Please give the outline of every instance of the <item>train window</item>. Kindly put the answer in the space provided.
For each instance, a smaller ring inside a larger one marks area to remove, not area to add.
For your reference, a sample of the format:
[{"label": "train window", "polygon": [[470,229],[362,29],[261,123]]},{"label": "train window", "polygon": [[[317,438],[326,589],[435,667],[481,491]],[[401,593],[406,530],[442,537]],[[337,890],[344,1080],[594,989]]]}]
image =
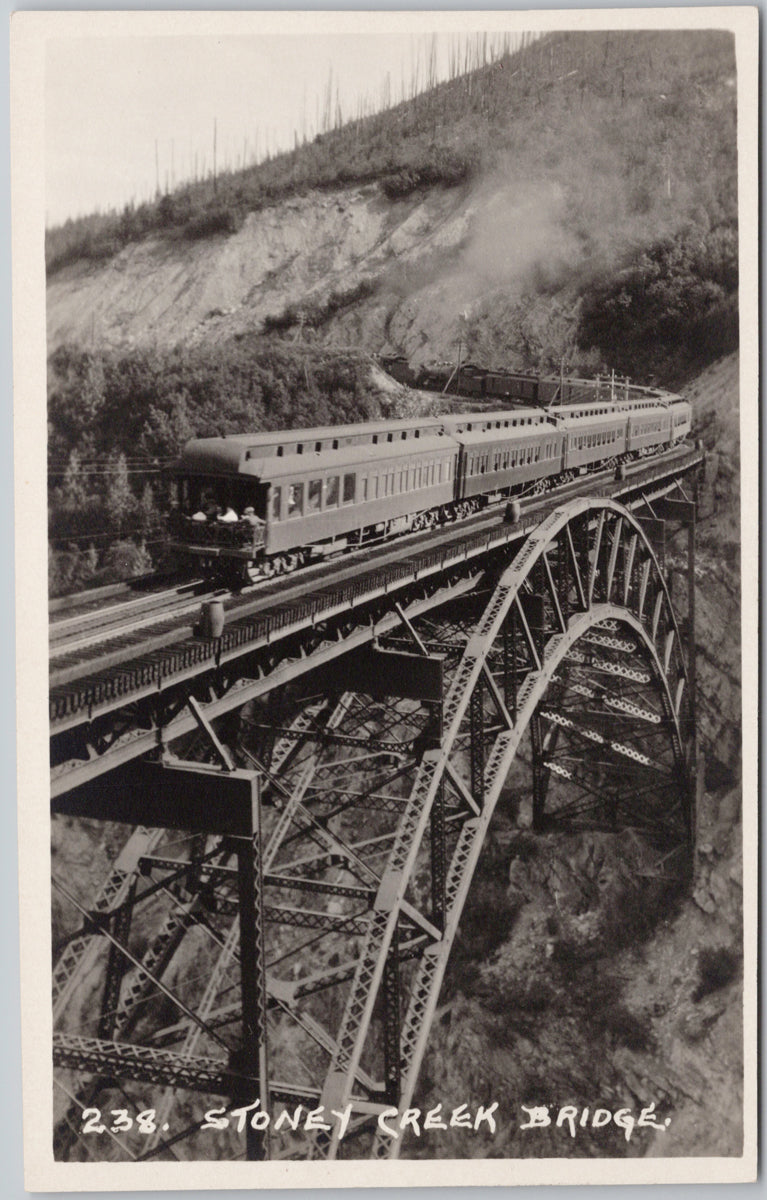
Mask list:
[{"label": "train window", "polygon": [[271,493],[271,518],[274,522],[280,519],[281,511],[281,486],[272,486]]},{"label": "train window", "polygon": [[401,438],[402,440],[406,440],[407,436],[407,431],[403,430],[401,434]]},{"label": "train window", "polygon": [[339,443],[338,439],[334,439],[333,442],[333,449],[338,449],[339,445]]},{"label": "train window", "polygon": [[356,474],[345,474],[343,481],[343,504],[353,503],[355,499],[356,483]]},{"label": "train window", "polygon": [[360,483],[360,498],[362,502],[366,501],[368,497],[368,480],[367,476],[362,476]]},{"label": "train window", "polygon": [[389,433],[387,436],[387,440],[390,444],[393,440],[393,433]]},{"label": "train window", "polygon": [[289,484],[288,493],[288,518],[303,516],[304,488],[303,483]]},{"label": "train window", "polygon": [[310,512],[320,510],[322,487],[322,482],[320,479],[310,480],[308,485],[307,504],[307,510]]},{"label": "train window", "polygon": [[298,454],[302,454],[303,452],[303,444],[301,443],[297,443],[296,448],[296,453]]},{"label": "train window", "polygon": [[339,479],[336,475],[326,480],[325,503],[325,508],[335,507],[338,505],[339,491]]},{"label": "train window", "polygon": [[413,435],[417,438],[420,437],[420,430],[418,429],[415,430],[415,435]]},{"label": "train window", "polygon": [[283,446],[280,445],[277,447],[276,454],[280,458],[283,454]]},{"label": "train window", "polygon": [[317,453],[321,452],[322,447],[322,443],[321,441],[317,441],[316,443],[315,441],[315,452]]},{"label": "train window", "polygon": [[372,443],[377,445],[378,441],[378,435],[374,434],[372,438]]}]

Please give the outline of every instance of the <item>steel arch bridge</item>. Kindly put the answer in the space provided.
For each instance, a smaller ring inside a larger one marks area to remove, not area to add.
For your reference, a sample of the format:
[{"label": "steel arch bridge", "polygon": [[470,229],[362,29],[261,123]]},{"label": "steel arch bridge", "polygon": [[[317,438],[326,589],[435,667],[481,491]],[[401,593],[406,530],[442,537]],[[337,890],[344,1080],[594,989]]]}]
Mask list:
[{"label": "steel arch bridge", "polygon": [[[402,1144],[377,1127],[378,1114],[411,1105],[447,961],[489,826],[511,774],[526,783],[518,820],[536,830],[635,829],[665,874],[684,881],[691,872],[695,799],[693,534],[688,545],[688,604],[684,621],[678,620],[653,525],[612,499],[581,497],[552,511],[516,550],[490,560],[475,589],[417,617],[400,610],[401,622],[364,647],[242,708],[225,733],[208,728],[179,761],[138,765],[131,784],[157,787],[176,800],[200,786],[210,815],[168,828],[135,827],[91,909],[58,884],[63,900],[79,909],[83,925],[63,944],[54,973],[54,1056],[59,1080],[57,1154],[65,1158],[77,1144],[84,1110],[137,1110],[150,1082],[162,1096],[142,1130],[104,1127],[100,1157],[281,1158],[394,1157]],[[213,1108],[225,1123],[212,1132],[201,1114]],[[214,766],[198,760],[208,743],[221,761]]]}]

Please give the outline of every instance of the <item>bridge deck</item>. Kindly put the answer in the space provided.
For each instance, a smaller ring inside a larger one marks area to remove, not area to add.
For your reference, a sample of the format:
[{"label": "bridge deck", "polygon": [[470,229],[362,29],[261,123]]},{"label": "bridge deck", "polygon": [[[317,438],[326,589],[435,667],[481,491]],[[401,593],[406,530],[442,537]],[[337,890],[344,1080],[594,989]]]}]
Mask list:
[{"label": "bridge deck", "polygon": [[120,636],[98,648],[93,658],[60,659],[51,673],[50,718],[57,731],[93,717],[95,713],[130,703],[180,674],[196,674],[224,664],[265,644],[271,645],[308,626],[328,621],[339,613],[405,587],[408,583],[526,536],[534,527],[565,500],[585,494],[626,500],[693,469],[702,463],[703,453],[683,446],[648,465],[638,462],[622,481],[608,471],[576,481],[547,496],[527,501],[518,523],[506,522],[502,507],[441,531],[417,534],[302,572],[300,579],[276,581],[253,596],[233,597],[226,602],[227,624],[220,640],[190,636],[188,615],[163,621],[150,634]]}]

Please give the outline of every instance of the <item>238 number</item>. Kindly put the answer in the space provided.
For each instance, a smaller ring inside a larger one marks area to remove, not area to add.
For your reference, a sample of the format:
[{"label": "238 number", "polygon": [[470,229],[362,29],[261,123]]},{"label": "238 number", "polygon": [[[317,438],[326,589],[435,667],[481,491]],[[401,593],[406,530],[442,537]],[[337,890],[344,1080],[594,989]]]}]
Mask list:
[{"label": "238 number", "polygon": [[97,1108],[85,1108],[82,1114],[83,1126],[82,1130],[83,1134],[95,1133],[99,1135],[108,1131],[116,1134],[121,1133],[126,1133],[135,1127],[138,1133],[147,1135],[156,1132],[157,1128],[156,1119],[156,1110],[152,1109],[144,1110],[136,1114],[134,1119],[126,1109],[110,1110],[110,1115],[115,1119],[110,1126],[102,1123],[102,1111]]}]

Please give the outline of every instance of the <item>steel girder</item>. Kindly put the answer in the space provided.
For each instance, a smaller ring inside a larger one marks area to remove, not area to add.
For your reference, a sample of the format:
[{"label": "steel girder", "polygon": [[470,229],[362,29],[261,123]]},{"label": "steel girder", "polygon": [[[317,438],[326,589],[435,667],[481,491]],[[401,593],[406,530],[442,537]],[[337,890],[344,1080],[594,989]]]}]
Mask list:
[{"label": "steel girder", "polygon": [[[55,1056],[60,1067],[96,1075],[89,1102],[134,1078],[168,1089],[157,1100],[158,1130],[148,1141],[123,1145],[125,1155],[177,1156],[183,1143],[175,1132],[160,1132],[194,1080],[221,1104],[242,1094],[242,1079],[277,1113],[284,1106],[352,1111],[346,1140],[337,1128],[272,1137],[272,1156],[396,1155],[401,1142],[365,1130],[385,1106],[406,1107],[412,1098],[447,960],[490,820],[526,732],[530,730],[530,824],[535,828],[631,825],[657,844],[659,857],[681,869],[692,838],[693,752],[689,669],[666,580],[642,522],[613,501],[578,500],[550,513],[505,569],[496,565],[473,593],[384,629],[381,646],[440,657],[445,682],[443,704],[378,694],[374,680],[332,672],[287,691],[279,705],[255,697],[243,710],[232,758],[259,771],[262,782],[263,872],[252,881],[263,902],[269,1080],[255,1083],[259,1068],[241,1061],[243,1043],[237,858],[226,838],[193,841],[138,829],[129,840],[95,907],[109,926],[112,942],[99,935],[98,921],[74,933],[57,968],[58,1028]],[[206,1141],[184,1099],[189,1158],[233,1157],[260,1152],[231,1133]],[[115,975],[114,942],[145,928],[149,913],[161,930],[144,950],[147,969]],[[76,981],[97,973],[103,963],[102,1005],[90,1027],[73,1000]],[[159,970],[172,996],[158,1016],[150,1005]],[[174,995],[198,1020],[167,1011]]]}]

